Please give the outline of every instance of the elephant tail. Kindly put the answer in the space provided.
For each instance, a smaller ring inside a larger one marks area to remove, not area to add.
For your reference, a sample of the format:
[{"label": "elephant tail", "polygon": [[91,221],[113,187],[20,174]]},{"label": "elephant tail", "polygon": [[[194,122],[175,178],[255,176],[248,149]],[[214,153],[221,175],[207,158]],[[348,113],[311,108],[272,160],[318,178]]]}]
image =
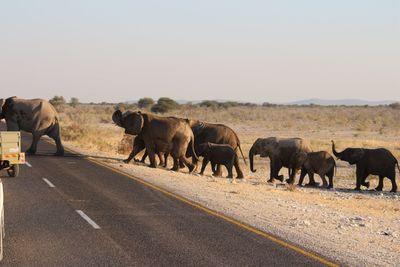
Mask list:
[{"label": "elephant tail", "polygon": [[193,157],[198,161],[199,161],[199,159],[196,153],[195,148],[194,139],[194,135],[192,131],[191,136],[190,144],[191,142],[190,146],[191,144],[192,153]]},{"label": "elephant tail", "polygon": [[247,167],[247,163],[245,157],[241,148],[240,143],[238,146],[239,149],[245,164]]},{"label": "elephant tail", "polygon": [[396,164],[399,171],[400,174],[400,167],[398,162],[396,158]]}]

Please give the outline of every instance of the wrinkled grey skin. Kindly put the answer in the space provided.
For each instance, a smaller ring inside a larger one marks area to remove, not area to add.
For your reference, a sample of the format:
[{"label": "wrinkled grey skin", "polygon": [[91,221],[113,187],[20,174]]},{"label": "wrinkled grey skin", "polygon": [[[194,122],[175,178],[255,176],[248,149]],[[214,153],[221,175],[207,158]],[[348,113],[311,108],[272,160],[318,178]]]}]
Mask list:
[{"label": "wrinkled grey skin", "polygon": [[[284,180],[283,175],[279,175],[279,172],[282,167],[288,168],[290,178],[291,172],[291,168],[290,161],[293,154],[299,152],[305,152],[307,153],[312,151],[309,143],[301,138],[285,138],[285,139],[274,137],[267,138],[258,138],[254,143],[251,148],[249,152],[250,168],[252,172],[256,172],[253,166],[254,166],[253,159],[255,155],[259,155],[262,157],[270,157],[270,178],[267,182],[274,182],[274,178],[282,181]],[[314,180],[310,176],[310,181],[309,185],[315,186],[316,184]]]},{"label": "wrinkled grey skin", "polygon": [[[293,169],[291,177],[286,181],[291,184],[295,182],[295,177],[298,170],[301,169],[301,173],[298,185],[302,187],[303,179],[307,173],[309,177],[313,177],[315,173],[321,177],[323,184],[323,186],[329,189],[333,188],[333,177],[335,172],[336,164],[334,158],[326,151],[320,151],[316,152],[308,152],[310,153],[302,152],[298,152],[293,155],[291,161],[291,166]],[[325,175],[330,180],[328,185]]]},{"label": "wrinkled grey skin", "polygon": [[6,119],[7,131],[24,131],[32,133],[33,139],[31,146],[26,152],[30,154],[35,154],[37,150],[37,145],[42,135],[46,135],[54,139],[57,149],[56,155],[64,155],[64,150],[60,136],[60,126],[57,112],[53,106],[48,101],[41,99],[32,99],[28,100],[15,97],[11,97],[6,99],[0,99],[0,119]]},{"label": "wrinkled grey skin", "polygon": [[[238,136],[234,130],[227,126],[222,124],[216,124],[203,122],[196,120],[189,120],[189,122],[195,137],[195,147],[197,152],[197,146],[203,143],[225,144],[229,145],[236,151],[237,155],[235,158],[234,166],[237,174],[238,179],[244,178],[244,175],[239,163],[239,151],[246,165],[246,161],[241,148],[240,143]],[[217,168],[214,174],[216,176],[221,176],[221,169],[218,163]],[[197,160],[192,157],[192,162],[197,165]],[[192,156],[189,150],[187,156]]]},{"label": "wrinkled grey skin", "polygon": [[352,165],[356,163],[356,186],[355,190],[361,190],[361,185],[369,187],[369,182],[366,182],[366,178],[370,175],[375,175],[379,176],[379,183],[375,190],[378,191],[382,191],[383,187],[383,179],[386,177],[391,180],[392,186],[391,192],[397,192],[397,186],[395,178],[396,174],[396,165],[400,172],[400,168],[397,160],[389,150],[382,148],[373,149],[357,148],[347,148],[341,152],[336,151],[335,144],[332,139],[332,150],[334,155],[339,159],[347,162]]},{"label": "wrinkled grey skin", "polygon": [[[156,168],[155,154],[160,152],[170,154],[174,160],[174,165],[172,170],[177,171],[179,168],[179,160],[188,167],[190,172],[194,170],[194,165],[186,159],[185,155],[189,145],[193,151],[194,149],[194,135],[187,120],[173,117],[163,117],[151,114],[138,112],[129,112],[122,113],[119,109],[113,113],[112,118],[115,124],[125,129],[125,134],[139,135],[143,141],[150,160],[150,167]],[[197,155],[194,152],[194,154],[197,159]]]},{"label": "wrinkled grey skin", "polygon": [[215,174],[217,165],[221,165],[225,166],[228,172],[227,178],[233,178],[233,174],[232,170],[234,165],[235,159],[237,157],[236,152],[230,145],[224,144],[215,144],[207,142],[208,143],[202,143],[197,146],[197,152],[198,156],[202,156],[203,160],[201,169],[200,174],[203,175],[205,169],[208,163],[211,162],[212,170]]}]

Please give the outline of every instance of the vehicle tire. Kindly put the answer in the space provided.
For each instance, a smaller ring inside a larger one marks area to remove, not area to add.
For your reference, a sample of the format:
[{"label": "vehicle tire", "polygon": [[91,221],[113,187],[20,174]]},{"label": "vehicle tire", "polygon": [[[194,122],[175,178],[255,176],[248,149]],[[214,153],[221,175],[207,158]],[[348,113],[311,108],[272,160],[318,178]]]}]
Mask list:
[{"label": "vehicle tire", "polygon": [[9,176],[12,177],[17,177],[19,173],[19,165],[12,165],[7,171]]}]

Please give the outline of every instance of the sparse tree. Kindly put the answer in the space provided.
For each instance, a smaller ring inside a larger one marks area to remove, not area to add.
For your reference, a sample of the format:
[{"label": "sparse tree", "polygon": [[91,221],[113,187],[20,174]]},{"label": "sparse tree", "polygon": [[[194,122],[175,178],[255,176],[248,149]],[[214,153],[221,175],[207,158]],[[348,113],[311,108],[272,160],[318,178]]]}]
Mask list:
[{"label": "sparse tree", "polygon": [[155,102],[154,101],[152,98],[146,97],[144,98],[139,99],[138,103],[138,107],[142,109],[148,109],[152,106],[153,106]]},{"label": "sparse tree", "polygon": [[66,104],[66,100],[65,99],[63,96],[54,96],[53,98],[48,101],[51,103],[59,112],[63,105],[64,106]]},{"label": "sparse tree", "polygon": [[151,109],[152,112],[159,113],[164,113],[168,112],[172,110],[178,109],[180,106],[177,102],[171,99],[166,97],[161,97],[163,98],[158,99],[157,104],[153,105],[153,106]]},{"label": "sparse tree", "polygon": [[80,102],[78,98],[74,97],[73,96],[70,100],[70,105],[75,108]]}]

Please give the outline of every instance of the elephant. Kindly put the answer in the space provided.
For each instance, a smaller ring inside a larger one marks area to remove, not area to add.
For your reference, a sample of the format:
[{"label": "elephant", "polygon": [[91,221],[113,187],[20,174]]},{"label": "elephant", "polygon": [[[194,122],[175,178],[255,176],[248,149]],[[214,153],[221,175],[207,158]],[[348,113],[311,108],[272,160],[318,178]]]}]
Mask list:
[{"label": "elephant", "polygon": [[[270,157],[270,178],[267,182],[273,183],[275,178],[283,182],[283,175],[279,175],[279,172],[282,167],[285,167],[289,169],[289,178],[291,175],[291,169],[290,160],[294,153],[301,152],[312,152],[309,142],[306,141],[300,138],[288,138],[284,139],[275,137],[271,137],[267,138],[258,138],[254,143],[251,148],[249,152],[250,165],[250,169],[252,172],[256,172],[256,169],[254,169],[253,158],[255,155],[259,155],[262,157]],[[317,185],[313,179],[313,177],[310,177],[310,181],[308,185],[314,186]]]},{"label": "elephant", "polygon": [[64,148],[61,141],[59,119],[56,109],[47,101],[42,99],[22,99],[14,96],[6,99],[0,99],[0,120],[5,119],[8,131],[20,131],[20,130],[32,133],[33,139],[30,147],[26,152],[29,154],[35,154],[37,150],[37,145],[42,135],[46,135],[54,139],[57,149],[56,155],[60,156],[64,155]]},{"label": "elephant", "polygon": [[392,186],[391,192],[397,192],[396,175],[396,164],[400,173],[400,169],[398,161],[390,151],[384,148],[371,149],[361,148],[347,148],[341,152],[337,152],[336,150],[334,141],[332,139],[332,150],[334,155],[339,159],[347,162],[351,165],[356,164],[356,185],[355,190],[361,191],[361,184],[369,189],[369,182],[366,182],[366,178],[370,175],[375,175],[379,176],[379,181],[378,186],[374,189],[377,191],[382,191],[383,187],[383,179],[386,177],[391,180]]},{"label": "elephant", "polygon": [[230,145],[224,144],[215,144],[207,142],[208,143],[203,143],[197,146],[197,155],[203,157],[203,160],[201,169],[200,174],[203,175],[205,169],[208,163],[211,162],[212,171],[215,173],[216,171],[216,165],[224,165],[228,172],[227,178],[233,178],[233,174],[232,170],[234,165],[235,159],[237,156],[236,152]]},{"label": "elephant", "polygon": [[[145,144],[140,134],[134,138],[133,147],[132,151],[127,159],[123,160],[125,163],[129,163],[133,158],[136,162],[138,162],[144,163],[148,155],[147,151],[145,149]],[[159,159],[159,165],[162,166],[166,167],[168,154],[164,153],[164,159],[161,152],[157,152],[157,155]],[[145,150],[145,151],[140,161],[134,158],[135,156],[143,150]]]},{"label": "elephant", "polygon": [[[237,134],[229,127],[225,125],[221,124],[216,124],[203,122],[196,120],[188,120],[191,127],[195,137],[195,147],[197,150],[197,146],[203,143],[225,144],[230,145],[238,154],[238,150],[239,150],[244,161],[246,165],[247,164],[240,145],[240,141]],[[239,157],[235,157],[234,166],[237,174],[237,178],[240,179],[244,178],[244,174],[240,167],[239,162]],[[219,163],[217,169],[214,175],[217,176],[221,176],[221,168]],[[197,161],[194,156],[191,161],[197,166]],[[189,150],[187,156],[192,156],[190,152]]]},{"label": "elephant", "polygon": [[[336,168],[336,164],[333,156],[326,151],[319,151],[317,152],[308,152],[310,153],[302,152],[298,152],[293,155],[290,163],[293,170],[290,178],[286,181],[291,184],[295,181],[296,172],[301,168],[301,173],[298,185],[302,187],[303,179],[307,173],[310,178],[316,173],[322,178],[323,186],[329,189],[333,188],[333,178]],[[326,175],[329,179],[329,186],[325,177]]]},{"label": "elephant", "polygon": [[196,166],[186,159],[185,155],[189,145],[195,158],[198,158],[194,150],[194,135],[187,120],[173,117],[163,117],[138,111],[139,112],[132,112],[128,111],[124,113],[117,109],[112,115],[112,119],[117,126],[124,128],[126,134],[139,135],[143,141],[150,160],[150,167],[156,168],[155,155],[158,152],[171,154],[174,160],[174,165],[172,170],[177,171],[179,168],[179,161],[180,161],[187,166],[191,173]]}]

